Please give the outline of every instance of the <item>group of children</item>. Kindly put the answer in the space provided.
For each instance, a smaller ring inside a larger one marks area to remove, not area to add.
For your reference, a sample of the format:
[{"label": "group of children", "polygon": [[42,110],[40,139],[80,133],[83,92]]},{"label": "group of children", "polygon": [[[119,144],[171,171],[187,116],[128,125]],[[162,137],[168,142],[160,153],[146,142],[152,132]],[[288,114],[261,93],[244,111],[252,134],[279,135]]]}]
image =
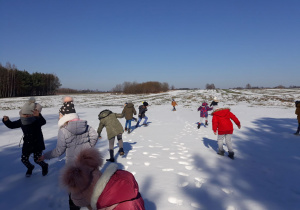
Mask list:
[{"label": "group of children", "polygon": [[[24,134],[21,161],[27,167],[26,176],[30,177],[35,166],[29,162],[29,157],[32,153],[34,157],[34,162],[42,167],[42,176],[48,175],[48,164],[43,161],[46,159],[51,159],[66,154],[66,164],[62,178],[64,185],[69,190],[69,204],[70,210],[78,210],[83,206],[93,209],[127,209],[144,210],[144,202],[139,192],[138,185],[133,175],[129,172],[122,170],[118,170],[115,163],[111,163],[103,173],[98,169],[103,163],[100,152],[94,148],[97,142],[101,137],[101,130],[106,126],[109,145],[110,157],[107,161],[114,162],[113,149],[114,142],[116,135],[119,142],[119,151],[120,155],[124,155],[122,136],[123,128],[117,118],[125,116],[122,114],[115,114],[108,110],[101,111],[98,117],[100,121],[99,125],[98,132],[89,125],[86,120],[81,120],[77,114],[71,97],[64,97],[63,105],[59,110],[58,132],[56,148],[41,155],[45,146],[41,127],[47,123],[41,113],[42,108],[40,104],[36,103],[35,98],[31,97],[22,107],[20,111],[20,119],[12,122],[8,116],[4,116],[2,120],[7,127],[12,129],[21,128]],[[145,114],[148,104],[144,102],[142,111],[139,114],[139,118],[146,118]],[[124,111],[125,115],[128,112]]]},{"label": "group of children", "polygon": [[[106,160],[114,163],[114,148],[115,138],[116,136],[119,144],[119,155],[124,155],[122,135],[124,131],[123,127],[117,118],[121,118],[125,117],[125,131],[132,132],[131,120],[137,121],[135,128],[139,128],[139,123],[144,119],[143,125],[147,125],[148,118],[145,114],[149,103],[145,102],[139,106],[138,120],[132,116],[137,114],[132,102],[128,101],[124,107],[122,113],[118,114],[108,110],[101,111],[97,118],[100,120],[99,126],[97,131],[87,124],[87,120],[81,120],[77,114],[71,97],[65,97],[62,106],[59,111],[59,117],[58,126],[59,128],[56,148],[42,155],[45,145],[41,127],[46,124],[46,119],[41,115],[42,106],[36,102],[35,98],[31,97],[22,107],[19,113],[21,119],[11,122],[8,116],[4,116],[2,120],[7,127],[12,129],[21,128],[23,132],[23,142],[21,160],[27,169],[26,176],[30,177],[35,166],[30,163],[29,158],[33,153],[34,162],[42,167],[42,176],[48,175],[48,164],[43,160],[54,158],[66,154],[66,166],[62,178],[64,185],[69,191],[69,205],[71,210],[75,210],[80,209],[80,206],[85,206],[91,209],[144,209],[144,202],[139,192],[137,183],[133,175],[126,171],[117,169],[117,165],[113,163],[102,174],[99,168],[103,163],[101,156],[98,150],[94,149],[104,127],[106,128],[109,145],[110,158]],[[212,128],[215,135],[219,134],[217,138],[218,146],[218,154],[224,156],[223,140],[225,139],[228,150],[228,156],[234,160],[234,154],[231,140],[234,128],[231,119],[241,129],[241,124],[237,117],[230,110],[230,108],[218,108],[218,99],[214,98],[213,102],[209,105],[204,102],[198,109],[200,112],[200,121],[198,124],[198,130],[202,124],[208,125],[208,111],[213,110],[212,114]],[[295,135],[300,135],[300,101],[295,101],[296,113],[299,125]],[[122,199],[107,199],[106,196],[112,188],[116,197],[121,194],[127,196],[121,196]],[[174,109],[177,104],[173,98],[172,104]],[[126,179],[126,185],[123,184]]]}]

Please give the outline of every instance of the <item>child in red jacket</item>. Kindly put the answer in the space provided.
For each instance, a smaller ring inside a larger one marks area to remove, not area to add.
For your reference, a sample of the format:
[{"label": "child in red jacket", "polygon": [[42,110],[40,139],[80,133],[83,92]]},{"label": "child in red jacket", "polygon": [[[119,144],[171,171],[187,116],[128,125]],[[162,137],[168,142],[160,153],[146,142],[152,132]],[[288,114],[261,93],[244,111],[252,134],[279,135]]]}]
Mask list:
[{"label": "child in red jacket", "polygon": [[232,119],[238,127],[240,130],[241,126],[240,122],[238,119],[234,114],[230,112],[230,108],[220,108],[215,110],[212,114],[213,115],[212,122],[212,127],[215,135],[217,135],[217,130],[218,132],[218,139],[217,137],[218,145],[218,154],[224,156],[225,150],[224,152],[223,145],[223,140],[225,137],[225,141],[228,148],[228,156],[232,159],[234,159],[234,154],[232,146],[231,138],[233,133],[233,125],[231,121]]}]

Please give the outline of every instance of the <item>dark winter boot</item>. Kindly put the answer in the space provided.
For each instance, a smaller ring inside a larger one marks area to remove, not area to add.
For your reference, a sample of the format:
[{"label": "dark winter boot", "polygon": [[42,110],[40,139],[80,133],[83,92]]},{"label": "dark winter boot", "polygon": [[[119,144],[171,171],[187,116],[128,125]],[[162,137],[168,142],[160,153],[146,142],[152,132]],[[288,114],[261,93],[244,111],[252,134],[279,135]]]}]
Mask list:
[{"label": "dark winter boot", "polygon": [[110,155],[110,159],[106,159],[106,161],[115,162],[114,155],[114,150],[109,150]]},{"label": "dark winter boot", "polygon": [[32,172],[35,167],[33,164],[32,166],[28,167],[28,169],[26,173],[26,177],[30,177],[32,174]]},{"label": "dark winter boot", "polygon": [[119,154],[122,156],[125,154],[123,148],[120,148],[119,150]]},{"label": "dark winter boot", "polygon": [[217,154],[223,156],[224,156],[225,151],[223,150],[218,150]]},{"label": "dark winter boot", "polygon": [[228,157],[232,159],[234,159],[234,152],[228,152]]},{"label": "dark winter boot", "polygon": [[298,128],[296,132],[296,133],[293,134],[295,135],[300,135],[299,133],[300,131],[300,123],[298,127]]},{"label": "dark winter boot", "polygon": [[205,123],[206,127],[208,125],[208,121],[206,119]]},{"label": "dark winter boot", "polygon": [[48,174],[48,165],[46,162],[42,167],[42,175],[45,176]]},{"label": "dark winter boot", "polygon": [[200,129],[201,124],[199,123],[198,122],[197,128]]},{"label": "dark winter boot", "polygon": [[127,131],[127,128],[125,128],[125,131]]},{"label": "dark winter boot", "polygon": [[129,130],[128,128],[128,134],[132,133],[131,132],[130,128]]}]

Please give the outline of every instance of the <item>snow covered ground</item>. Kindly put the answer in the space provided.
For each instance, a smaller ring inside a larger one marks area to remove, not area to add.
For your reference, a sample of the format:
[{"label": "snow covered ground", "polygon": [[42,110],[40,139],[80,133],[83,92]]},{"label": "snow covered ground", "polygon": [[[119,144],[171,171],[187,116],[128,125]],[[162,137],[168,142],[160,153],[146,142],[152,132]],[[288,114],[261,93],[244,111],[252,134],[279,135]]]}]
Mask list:
[{"label": "snow covered ground", "polygon": [[[118,113],[122,111],[124,103],[128,100],[132,100],[137,108],[143,101],[147,101],[150,105],[146,114],[149,118],[149,126],[136,129],[130,134],[123,134],[124,146],[126,154],[122,157],[115,155],[119,168],[127,170],[134,174],[139,185],[147,210],[177,210],[202,209],[225,210],[298,210],[300,205],[300,137],[293,135],[297,127],[294,100],[300,99],[300,89],[270,90],[191,90],[171,91],[167,93],[146,95],[116,95],[110,94],[88,95],[74,95],[75,107],[77,112],[81,118],[87,120],[92,127],[97,129],[99,121],[97,117],[100,111],[108,109]],[[50,209],[61,210],[68,209],[68,199],[67,192],[60,187],[59,180],[60,170],[64,165],[64,157],[49,160],[49,175],[42,177],[40,166],[36,165],[33,176],[29,178],[25,177],[26,169],[20,161],[21,150],[19,143],[22,136],[21,129],[9,130],[1,121],[0,126],[1,137],[0,142],[0,210]],[[236,160],[231,160],[226,156],[222,157],[216,154],[217,150],[216,137],[211,130],[211,116],[209,116],[209,126],[198,129],[196,124],[199,120],[198,106],[205,100],[209,103],[215,95],[219,98],[221,107],[230,107],[232,111],[241,121],[242,126],[240,130],[234,125],[233,145],[235,152]],[[53,149],[56,145],[58,110],[62,104],[62,96],[35,97],[43,107],[42,113],[47,122],[43,129],[46,146],[46,151]],[[17,120],[19,109],[28,97],[18,98],[0,99],[0,114],[9,116],[11,120]],[[106,159],[109,155],[105,128],[96,147],[100,150]],[[173,112],[170,104],[173,97],[178,103],[177,111]],[[125,119],[121,119],[121,123],[125,125]],[[106,163],[101,170],[106,168],[108,163]]]}]

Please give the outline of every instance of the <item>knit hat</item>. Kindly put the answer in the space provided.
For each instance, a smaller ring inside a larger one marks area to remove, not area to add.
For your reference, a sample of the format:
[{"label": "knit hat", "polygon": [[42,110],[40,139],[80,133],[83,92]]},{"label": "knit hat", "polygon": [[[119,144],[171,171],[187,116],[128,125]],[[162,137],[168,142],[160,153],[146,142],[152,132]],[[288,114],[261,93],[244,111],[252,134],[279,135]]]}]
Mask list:
[{"label": "knit hat", "polygon": [[132,103],[132,102],[133,101],[129,100],[128,99],[127,104]]},{"label": "knit hat", "polygon": [[69,101],[71,102],[64,102],[63,105],[59,110],[59,112],[63,115],[72,113],[76,113],[75,107],[74,106],[73,101]]},{"label": "knit hat", "polygon": [[75,204],[75,205],[80,206],[88,206],[90,203],[94,188],[95,185],[101,176],[101,172],[99,171],[99,167],[103,166],[103,160],[98,150],[94,148],[90,148],[81,151],[78,155],[76,159],[72,164],[66,165],[62,172],[61,181],[62,185],[68,189],[71,194],[71,198]]},{"label": "knit hat", "polygon": [[21,110],[21,114],[28,115],[34,114],[33,113],[33,112],[35,108],[35,99],[34,97],[30,97],[25,103],[22,107]]},{"label": "knit hat", "polygon": [[143,102],[144,107],[145,106],[148,106],[148,103],[147,102]]}]

